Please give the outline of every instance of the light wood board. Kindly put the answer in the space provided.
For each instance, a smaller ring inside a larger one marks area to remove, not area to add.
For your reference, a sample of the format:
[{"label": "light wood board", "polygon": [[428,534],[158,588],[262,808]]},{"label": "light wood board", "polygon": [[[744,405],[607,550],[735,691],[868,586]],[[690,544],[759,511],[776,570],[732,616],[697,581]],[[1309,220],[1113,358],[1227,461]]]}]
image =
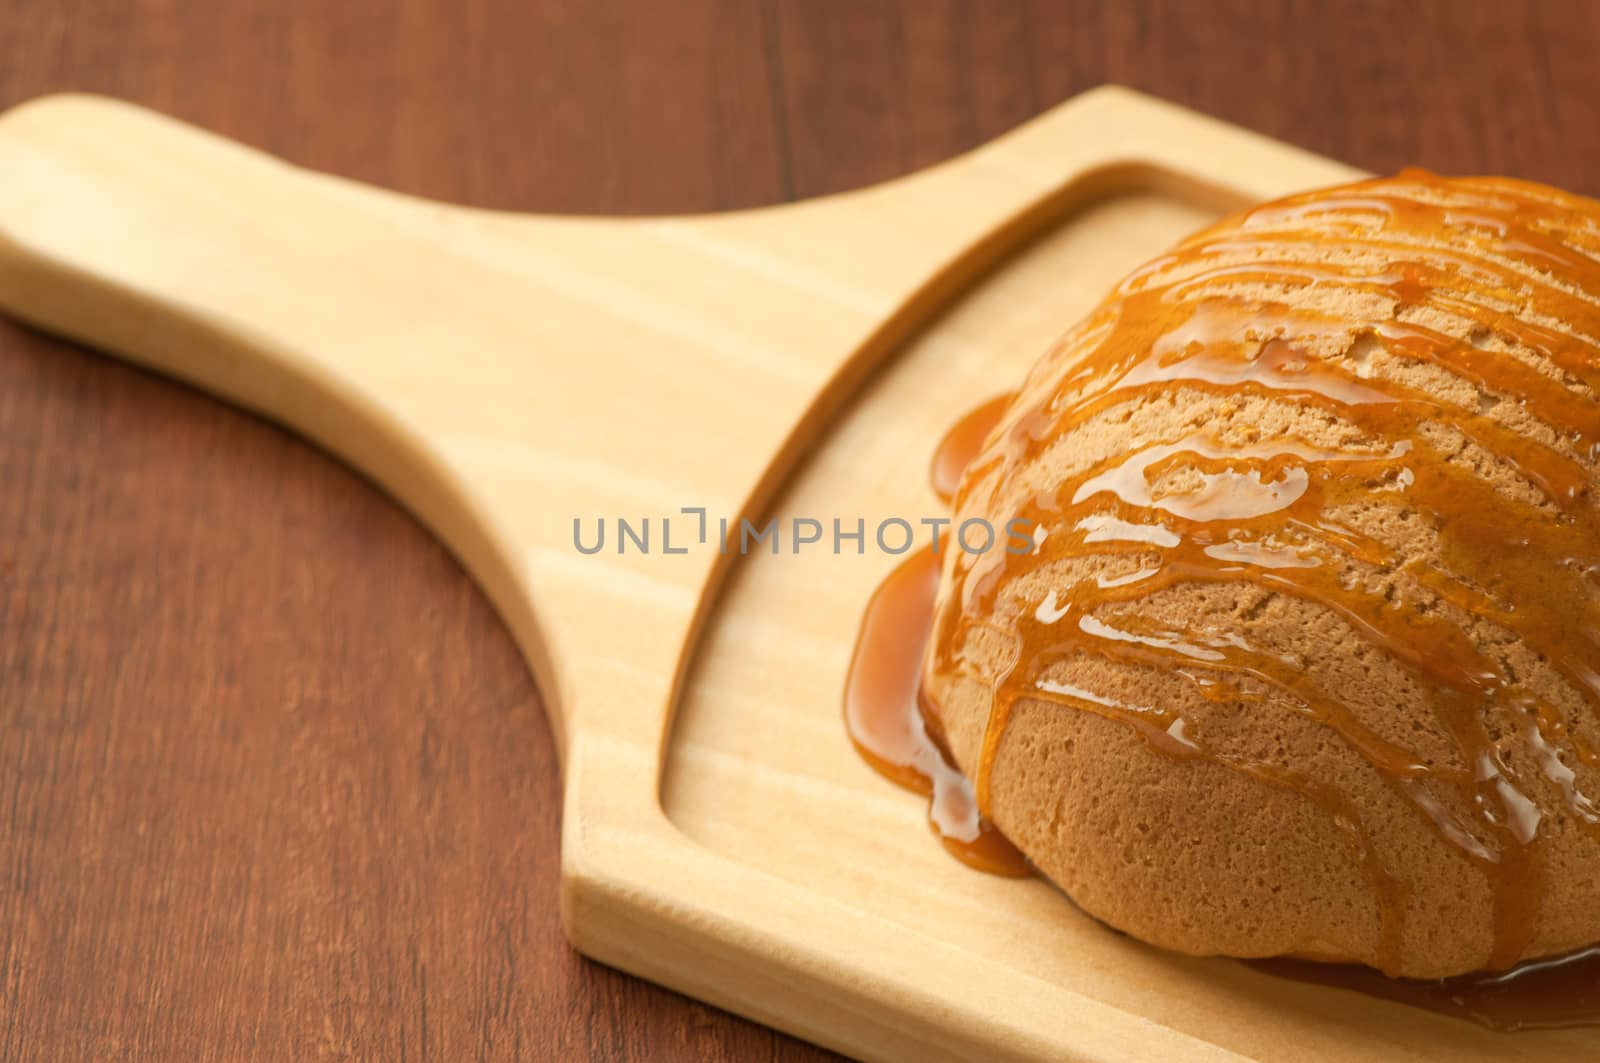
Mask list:
[{"label": "light wood board", "polygon": [[[959,412],[1004,389],[1125,270],[1226,208],[1355,176],[1351,169],[1118,88],[1086,93],[974,153],[883,186],[788,206],[716,216],[625,220],[517,216],[434,204],[303,171],[125,104],[87,97],[46,97],[0,116],[0,307],[23,319],[180,377],[297,429],[377,480],[454,549],[496,603],[535,671],[564,757],[563,920],[576,946],[592,956],[853,1054],[878,1058],[1371,1058],[1384,1055],[1529,1058],[1600,1053],[1593,1033],[1504,1034],[1338,991],[1281,982],[1229,962],[1164,955],[1094,924],[1043,883],[981,876],[949,860],[925,830],[921,801],[874,776],[854,755],[839,722],[843,674],[862,604],[895,558],[816,549],[739,557],[693,541],[695,506],[717,518],[915,519],[940,513],[924,482],[932,445]],[[652,517],[652,552],[606,550],[588,557],[574,547],[572,522]],[[675,555],[662,552],[660,518],[675,515]]]}]

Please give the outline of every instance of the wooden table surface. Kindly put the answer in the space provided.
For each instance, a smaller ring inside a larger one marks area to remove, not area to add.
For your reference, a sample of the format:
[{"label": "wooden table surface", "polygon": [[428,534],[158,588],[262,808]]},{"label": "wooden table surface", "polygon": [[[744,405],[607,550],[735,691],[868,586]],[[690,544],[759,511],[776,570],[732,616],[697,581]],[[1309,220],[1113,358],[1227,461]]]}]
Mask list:
[{"label": "wooden table surface", "polygon": [[[824,1055],[804,1044],[582,960],[564,944],[557,922],[558,768],[534,687],[505,630],[453,560],[403,512],[349,470],[283,432],[180,386],[0,322],[0,1058],[438,1058],[807,1059]],[[455,202],[541,212],[702,212],[818,195],[894,176],[973,146],[1086,87],[1119,81],[1368,168],[1506,172],[1600,194],[1600,3],[1070,3],[400,0],[217,3],[0,0],[0,107],[63,88],[125,96],[316,168]]]}]

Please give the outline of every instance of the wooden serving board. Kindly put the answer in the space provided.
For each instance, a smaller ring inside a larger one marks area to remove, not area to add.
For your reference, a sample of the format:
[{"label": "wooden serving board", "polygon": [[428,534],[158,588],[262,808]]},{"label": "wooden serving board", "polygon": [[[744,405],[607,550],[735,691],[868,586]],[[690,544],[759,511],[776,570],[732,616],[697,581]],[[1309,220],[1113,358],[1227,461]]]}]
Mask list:
[{"label": "wooden serving board", "polygon": [[[1192,960],[1145,947],[1091,921],[1042,881],[987,877],[951,861],[926,831],[922,801],[872,774],[841,729],[840,691],[862,605],[895,557],[822,548],[740,556],[697,541],[697,517],[789,521],[940,516],[925,470],[940,432],[975,402],[1013,387],[1033,360],[1125,270],[1227,208],[1357,175],[1351,169],[1119,88],[1080,96],[976,152],[889,184],[810,202],[727,215],[633,220],[516,216],[435,204],[304,171],[126,104],[88,97],[45,97],[0,116],[0,306],[19,318],[172,374],[291,426],[373,477],[447,542],[490,595],[526,653],[547,703],[564,761],[563,920],[574,943],[591,956],[847,1052],[874,1058],[1265,1058],[1573,1058],[1600,1053],[1594,1032],[1496,1035],[1458,1021],[1341,991],[1281,981],[1226,960]],[[616,553],[617,517],[652,523],[651,552]],[[574,548],[574,519],[608,521],[607,549],[591,557]],[[661,519],[671,522],[675,553],[662,552]]]}]

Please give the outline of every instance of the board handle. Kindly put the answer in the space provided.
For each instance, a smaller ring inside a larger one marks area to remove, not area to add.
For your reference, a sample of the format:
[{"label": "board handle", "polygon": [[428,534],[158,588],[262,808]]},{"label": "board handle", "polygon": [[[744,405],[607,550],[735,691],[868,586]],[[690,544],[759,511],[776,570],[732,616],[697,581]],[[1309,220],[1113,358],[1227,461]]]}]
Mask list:
[{"label": "board handle", "polygon": [[[461,355],[462,372],[447,372],[455,351],[439,335],[442,321],[473,321],[475,286],[447,284],[457,263],[439,252],[468,235],[492,253],[501,228],[515,225],[498,215],[438,205],[311,172],[128,103],[95,96],[61,95],[33,99],[0,115],[0,310],[43,330],[77,340],[178,378],[289,426],[369,475],[438,533],[479,581],[516,634],[543,689],[559,745],[567,732],[548,633],[536,622],[524,572],[518,571],[520,537],[484,501],[497,487],[477,482],[441,448],[442,419],[471,406],[469,357],[495,353],[486,342]],[[429,392],[416,381],[445,363],[443,383]],[[541,411],[534,410],[522,424],[539,427]],[[462,393],[459,405],[446,393],[454,381]]]},{"label": "board handle", "polygon": [[[55,95],[29,101],[0,115],[0,309],[42,329],[88,343],[189,380],[241,403],[277,414],[273,382],[258,378],[259,361],[222,356],[226,338],[275,350],[311,373],[326,370],[314,353],[341,338],[329,333],[338,318],[378,294],[363,242],[374,242],[398,253],[403,233],[429,227],[428,204],[298,169],[275,158],[121,101],[85,95]],[[382,314],[352,315],[367,329],[380,328]]]}]

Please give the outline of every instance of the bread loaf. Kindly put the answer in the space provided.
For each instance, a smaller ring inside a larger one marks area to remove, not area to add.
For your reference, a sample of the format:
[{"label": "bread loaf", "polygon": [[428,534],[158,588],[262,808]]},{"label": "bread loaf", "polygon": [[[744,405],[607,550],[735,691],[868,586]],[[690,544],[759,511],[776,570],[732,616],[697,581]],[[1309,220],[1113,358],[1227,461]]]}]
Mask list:
[{"label": "bread loaf", "polygon": [[1090,914],[1152,943],[1196,954],[1287,955],[1370,964],[1394,976],[1441,977],[1573,950],[1600,940],[1600,518],[1594,490],[1600,439],[1600,204],[1546,187],[1502,179],[1444,179],[1412,172],[1290,198],[1232,216],[1136,271],[1040,361],[961,482],[955,520],[1028,521],[1033,548],[1002,541],[980,554],[949,551],[923,678],[934,726],[997,826]]}]

